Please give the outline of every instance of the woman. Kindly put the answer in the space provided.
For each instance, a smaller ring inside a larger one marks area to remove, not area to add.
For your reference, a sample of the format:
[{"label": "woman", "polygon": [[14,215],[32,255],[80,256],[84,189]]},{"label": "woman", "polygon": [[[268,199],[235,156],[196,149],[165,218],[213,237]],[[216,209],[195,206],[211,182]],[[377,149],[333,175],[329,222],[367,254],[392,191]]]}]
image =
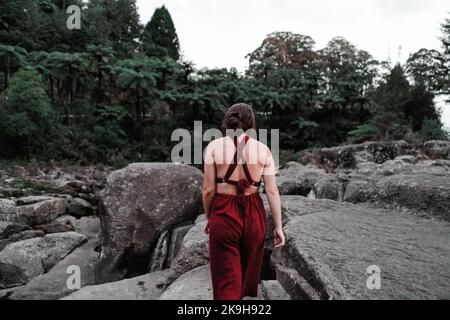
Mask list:
[{"label": "woman", "polygon": [[[285,243],[285,237],[282,229],[281,218],[281,204],[275,176],[276,172],[275,165],[271,152],[267,146],[244,133],[238,136],[228,136],[212,141],[208,146],[205,153],[203,199],[204,209],[207,220],[205,231],[209,236],[209,247],[211,274],[213,287],[213,295],[215,300],[240,300],[245,296],[256,297],[263,259],[265,237],[267,225],[265,209],[259,193],[259,188],[262,178],[275,225],[273,233],[275,248],[281,248]],[[222,126],[224,130],[240,130],[244,132],[251,129],[255,129],[255,119],[251,106],[244,104],[235,104],[227,110]]]}]

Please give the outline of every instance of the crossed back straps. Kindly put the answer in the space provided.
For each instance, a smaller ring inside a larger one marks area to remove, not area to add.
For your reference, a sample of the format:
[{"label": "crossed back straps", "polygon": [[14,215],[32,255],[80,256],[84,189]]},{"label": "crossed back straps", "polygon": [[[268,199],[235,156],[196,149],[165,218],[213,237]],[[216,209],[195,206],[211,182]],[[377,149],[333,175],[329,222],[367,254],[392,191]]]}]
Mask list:
[{"label": "crossed back straps", "polygon": [[[234,185],[238,185],[238,192],[244,190],[241,190],[249,187],[254,186],[259,187],[261,184],[261,182],[255,182],[252,178],[249,170],[247,164],[243,158],[243,152],[244,147],[238,148],[238,139],[235,135],[233,140],[236,150],[234,156],[234,160],[229,166],[227,170],[226,174],[224,178],[216,178],[216,183],[226,183]],[[230,180],[230,178],[236,168],[238,164],[241,159],[243,160],[243,167],[246,178],[238,181]],[[245,146],[250,138],[249,136],[245,135],[244,138],[244,146]]]}]

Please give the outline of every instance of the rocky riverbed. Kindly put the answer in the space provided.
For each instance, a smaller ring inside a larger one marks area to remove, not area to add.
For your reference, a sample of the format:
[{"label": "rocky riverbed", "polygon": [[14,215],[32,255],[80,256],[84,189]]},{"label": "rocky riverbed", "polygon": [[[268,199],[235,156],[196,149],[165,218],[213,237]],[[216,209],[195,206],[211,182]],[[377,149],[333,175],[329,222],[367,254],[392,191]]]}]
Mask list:
[{"label": "rocky riverbed", "polygon": [[[0,299],[20,300],[25,299],[212,299],[212,291],[209,271],[208,240],[203,231],[206,222],[202,210],[201,201],[202,173],[194,167],[167,163],[137,163],[118,170],[106,167],[69,167],[26,165],[16,165],[0,168]],[[450,141],[430,141],[420,146],[414,146],[402,141],[375,142],[309,151],[299,162],[289,162],[279,171],[278,184],[282,196],[283,220],[287,241],[285,249],[273,251],[271,247],[271,229],[267,235],[264,265],[258,299],[450,299]],[[266,201],[269,223],[271,218]]]}]

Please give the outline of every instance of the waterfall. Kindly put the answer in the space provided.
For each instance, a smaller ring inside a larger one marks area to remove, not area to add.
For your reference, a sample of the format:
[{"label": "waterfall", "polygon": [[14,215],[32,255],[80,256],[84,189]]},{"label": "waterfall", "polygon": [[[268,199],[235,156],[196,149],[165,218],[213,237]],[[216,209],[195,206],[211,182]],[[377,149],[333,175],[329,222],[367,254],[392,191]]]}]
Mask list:
[{"label": "waterfall", "polygon": [[157,243],[151,257],[149,267],[149,272],[152,272],[162,270],[167,256],[169,243],[169,230],[165,230],[159,237]]}]

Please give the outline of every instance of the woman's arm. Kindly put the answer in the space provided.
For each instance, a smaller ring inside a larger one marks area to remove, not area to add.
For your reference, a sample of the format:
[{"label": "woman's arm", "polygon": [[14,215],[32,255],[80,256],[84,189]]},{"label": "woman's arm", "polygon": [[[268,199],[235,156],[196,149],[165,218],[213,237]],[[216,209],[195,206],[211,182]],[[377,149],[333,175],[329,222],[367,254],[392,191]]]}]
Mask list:
[{"label": "woman's arm", "polygon": [[216,170],[213,158],[213,155],[211,145],[208,145],[205,153],[204,170],[203,198],[203,205],[206,218],[208,222],[205,228],[205,232],[209,234],[209,219],[210,215],[211,203],[214,197],[216,190],[216,185],[215,181],[216,175]]},{"label": "woman's arm", "polygon": [[265,189],[273,219],[274,223],[274,229],[273,233],[274,237],[274,247],[277,248],[283,247],[285,244],[285,236],[282,228],[281,205],[281,201],[276,181],[276,173],[275,164],[272,156],[269,150],[266,163],[264,169],[264,177],[263,175]]}]

